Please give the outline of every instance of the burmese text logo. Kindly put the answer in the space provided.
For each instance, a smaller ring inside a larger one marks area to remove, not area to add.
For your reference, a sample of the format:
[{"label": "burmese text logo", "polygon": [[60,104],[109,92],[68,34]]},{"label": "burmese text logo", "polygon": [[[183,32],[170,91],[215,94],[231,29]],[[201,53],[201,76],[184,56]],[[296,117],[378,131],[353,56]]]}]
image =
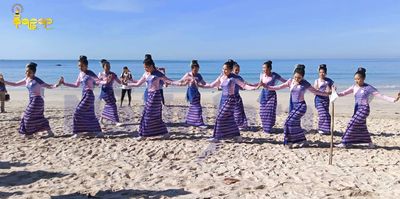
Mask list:
[{"label": "burmese text logo", "polygon": [[21,25],[26,25],[29,30],[34,30],[39,29],[38,25],[37,24],[41,25],[47,30],[49,29],[48,26],[54,23],[52,18],[38,18],[40,19],[34,18],[30,18],[32,19],[26,18],[21,18],[21,13],[23,12],[23,8],[21,4],[14,4],[12,8],[12,12],[14,15],[13,19],[13,23],[18,30]]}]

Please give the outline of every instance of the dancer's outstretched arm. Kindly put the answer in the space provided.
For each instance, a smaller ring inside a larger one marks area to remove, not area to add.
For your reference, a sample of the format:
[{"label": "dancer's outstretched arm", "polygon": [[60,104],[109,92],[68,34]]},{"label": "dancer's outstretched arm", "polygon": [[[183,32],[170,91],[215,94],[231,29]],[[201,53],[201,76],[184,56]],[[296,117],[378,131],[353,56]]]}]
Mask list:
[{"label": "dancer's outstretched arm", "polygon": [[23,79],[17,82],[12,82],[4,80],[4,82],[3,80],[4,84],[11,86],[24,86],[26,83],[26,78]]},{"label": "dancer's outstretched arm", "polygon": [[161,80],[169,84],[176,86],[183,86],[187,84],[188,83],[183,83],[179,81],[181,80],[175,81],[173,80],[168,78],[167,76],[163,76],[161,77],[157,77]]},{"label": "dancer's outstretched arm", "polygon": [[347,89],[343,91],[338,93],[338,96],[341,97],[348,95],[352,93],[353,93],[354,89],[354,85],[353,85]]},{"label": "dancer's outstretched arm", "polygon": [[215,81],[209,84],[208,84],[204,82],[206,84],[199,84],[197,81],[196,83],[198,87],[205,88],[217,88],[219,87],[221,82],[220,83],[220,79],[222,76],[220,75]]},{"label": "dancer's outstretched arm", "polygon": [[234,78],[236,84],[240,86],[242,89],[249,90],[255,90],[259,88],[259,84],[258,84],[255,86],[250,85],[245,82],[240,80],[240,79],[235,78],[235,80]]},{"label": "dancer's outstretched arm", "polygon": [[395,98],[381,94],[380,92],[376,90],[376,91],[372,93],[372,95],[386,101],[395,103],[396,102],[400,99],[400,92],[396,98]]},{"label": "dancer's outstretched arm", "polygon": [[328,96],[332,93],[331,91],[327,92],[323,92],[318,90],[315,88],[311,86],[306,90],[308,90],[316,95],[323,96]]},{"label": "dancer's outstretched arm", "polygon": [[79,75],[78,76],[78,77],[75,83],[71,83],[65,82],[63,77],[61,77],[62,83],[63,85],[68,87],[77,88],[81,85],[80,84],[81,79]]},{"label": "dancer's outstretched arm", "polygon": [[131,82],[128,82],[127,85],[129,86],[138,87],[142,85],[146,80],[147,77],[145,72],[140,79],[136,81],[135,80],[131,80]]},{"label": "dancer's outstretched arm", "polygon": [[285,82],[279,85],[273,86],[267,86],[267,89],[270,90],[280,90],[285,88],[289,88],[291,83],[291,80],[290,79]]},{"label": "dancer's outstretched arm", "polygon": [[49,89],[53,89],[58,87],[62,84],[61,79],[62,81],[61,77],[58,82],[55,84],[51,84],[53,85],[49,84],[45,83],[46,82],[41,82],[40,85],[45,88]]}]

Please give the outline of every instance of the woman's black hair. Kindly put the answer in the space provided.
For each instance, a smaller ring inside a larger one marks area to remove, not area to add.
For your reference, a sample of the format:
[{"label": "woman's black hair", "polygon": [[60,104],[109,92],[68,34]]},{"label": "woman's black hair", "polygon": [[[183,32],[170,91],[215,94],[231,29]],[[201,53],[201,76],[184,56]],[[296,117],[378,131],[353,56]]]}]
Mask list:
[{"label": "woman's black hair", "polygon": [[36,73],[37,64],[33,62],[31,62],[27,64],[26,67],[27,68],[33,72],[34,73]]},{"label": "woman's black hair", "polygon": [[233,69],[234,64],[236,64],[236,62],[230,59],[228,61],[223,64],[226,65],[227,65],[230,70],[234,70]]},{"label": "woman's black hair", "polygon": [[145,59],[152,59],[152,58],[151,54],[145,54]]},{"label": "woman's black hair", "polygon": [[106,61],[105,60],[102,64],[103,69],[107,64],[110,65],[110,62]]},{"label": "woman's black hair", "polygon": [[227,62],[229,62],[233,64],[234,65],[238,63],[232,59],[228,59]]},{"label": "woman's black hair", "polygon": [[122,68],[127,70],[128,68],[129,67],[125,66]]},{"label": "woman's black hair", "polygon": [[147,66],[151,66],[155,67],[155,64],[153,60],[151,55],[149,54],[145,54],[145,58],[143,62],[143,64],[145,64]]},{"label": "woman's black hair", "polygon": [[297,64],[295,70],[294,69],[294,74],[297,73],[303,76],[301,77],[304,77],[305,73],[305,65],[301,64]]},{"label": "woman's black hair", "polygon": [[267,68],[272,69],[272,62],[273,61],[269,60],[265,62],[264,61],[264,66],[265,64]]},{"label": "woman's black hair", "polygon": [[326,64],[320,64],[319,66],[319,70],[322,70],[320,69],[324,70],[325,73],[327,73],[327,68]]},{"label": "woman's black hair", "polygon": [[357,75],[360,75],[364,80],[366,77],[366,69],[362,67],[359,67],[356,72],[355,75],[359,74]]},{"label": "woman's black hair", "polygon": [[82,55],[79,57],[79,62],[84,63],[82,64],[88,65],[88,61],[86,56]]},{"label": "woman's black hair", "polygon": [[240,66],[236,61],[233,65],[233,68],[237,68],[235,67],[240,68]]},{"label": "woman's black hair", "polygon": [[191,63],[191,67],[192,69],[196,67],[198,67],[199,69],[200,65],[199,65],[197,60],[192,60]]}]

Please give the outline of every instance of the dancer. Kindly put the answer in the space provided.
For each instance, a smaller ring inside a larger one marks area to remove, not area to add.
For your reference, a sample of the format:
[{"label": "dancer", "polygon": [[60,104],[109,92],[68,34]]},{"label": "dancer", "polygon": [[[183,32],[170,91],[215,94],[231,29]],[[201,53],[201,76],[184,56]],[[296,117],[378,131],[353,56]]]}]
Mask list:
[{"label": "dancer", "polygon": [[188,82],[188,86],[186,94],[186,98],[189,103],[190,103],[186,118],[186,124],[189,125],[199,127],[204,129],[208,127],[204,124],[202,113],[202,107],[200,102],[201,98],[201,95],[195,82],[199,82],[197,83],[202,85],[206,84],[203,78],[199,72],[200,65],[199,65],[197,60],[192,60],[191,65],[191,72],[186,73],[179,81],[180,82]]},{"label": "dancer", "polygon": [[[315,108],[317,109],[318,113],[318,132],[321,134],[330,134],[331,124],[331,116],[329,112],[329,106],[330,102],[329,97],[324,96],[316,95],[314,100],[315,104]],[[325,64],[321,64],[318,69],[319,73],[319,79],[316,79],[314,83],[314,88],[315,88],[320,91],[324,92],[325,91],[331,91],[332,87],[334,83],[331,79],[326,77],[327,73],[327,68]]]},{"label": "dancer", "polygon": [[129,83],[128,82],[128,86],[138,87],[142,85],[143,83],[147,82],[147,93],[145,105],[140,123],[139,131],[139,135],[136,139],[137,141],[144,140],[149,137],[162,135],[164,138],[168,138],[170,135],[167,130],[166,126],[162,119],[162,98],[160,90],[161,88],[160,82],[164,81],[173,85],[184,85],[178,82],[175,82],[168,78],[164,75],[159,75],[152,59],[151,56],[146,56],[145,60],[143,61],[145,73],[143,75],[137,82]]},{"label": "dancer", "polygon": [[260,116],[264,133],[271,133],[272,128],[275,124],[276,120],[277,98],[276,92],[272,90],[268,90],[268,86],[272,86],[276,85],[277,81],[281,81],[283,83],[287,81],[287,80],[283,78],[278,74],[272,71],[272,61],[269,60],[263,63],[263,73],[260,74],[260,82],[264,88],[262,90],[260,96]]},{"label": "dancer", "polygon": [[95,73],[88,69],[88,61],[86,56],[81,55],[78,62],[78,66],[80,70],[80,72],[75,83],[70,83],[64,82],[64,77],[62,80],[63,85],[68,87],[77,88],[82,84],[82,98],[76,108],[73,118],[73,134],[72,138],[80,137],[84,133],[95,133],[97,137],[103,137],[103,133],[100,126],[99,122],[95,114],[94,105],[95,97],[93,91],[95,84],[105,84],[106,81],[101,82],[99,78],[95,74]]},{"label": "dancer", "polygon": [[274,86],[266,86],[270,90],[279,90],[285,88],[290,88],[290,105],[288,118],[286,120],[284,126],[284,145],[287,145],[288,148],[298,147],[302,147],[308,144],[306,141],[305,133],[301,126],[301,117],[306,113],[307,107],[304,97],[306,90],[308,90],[317,95],[329,96],[331,92],[322,92],[313,88],[308,81],[304,79],[305,71],[305,66],[299,63],[294,70],[293,78],[289,79],[284,83],[280,85]]},{"label": "dancer", "polygon": [[355,97],[355,104],[354,113],[350,121],[342,138],[342,142],[336,147],[342,148],[349,147],[353,144],[368,144],[369,149],[375,147],[371,139],[371,137],[366,124],[366,120],[370,112],[370,108],[369,103],[372,96],[374,96],[389,102],[393,102],[394,103],[398,101],[400,97],[400,92],[396,98],[389,97],[379,93],[377,89],[370,85],[365,83],[366,73],[366,69],[359,67],[354,76],[355,84],[349,88],[342,92],[338,93],[340,97],[348,95],[353,93]]},{"label": "dancer", "polygon": [[[239,129],[240,130],[244,130],[248,128],[248,123],[244,108],[243,101],[239,93],[240,88],[241,89],[239,85],[236,84],[235,87],[234,93],[236,100],[236,105],[234,111],[234,115],[235,121]],[[233,74],[235,74],[237,79],[247,84],[241,76],[239,75],[240,71],[240,65],[236,62],[234,62],[233,69]]]},{"label": "dancer", "polygon": [[[152,58],[151,54],[145,54],[145,60],[151,60],[151,61],[154,66],[156,70],[153,73],[153,75],[160,77],[166,76],[165,75],[165,68],[156,67],[156,66]],[[162,105],[165,105],[165,101],[163,89],[164,85],[164,81],[162,79],[160,82],[160,87],[161,99]],[[144,92],[144,98],[143,96],[144,102],[146,104],[148,93],[147,87]],[[149,73],[148,74],[149,76]]]},{"label": "dancer", "polygon": [[20,123],[19,132],[24,138],[32,138],[34,134],[43,131],[47,131],[47,137],[53,137],[54,133],[52,132],[50,127],[49,122],[44,116],[44,101],[42,95],[42,89],[45,88],[52,89],[58,87],[61,82],[61,78],[58,83],[59,84],[50,85],[46,83],[39,78],[35,76],[37,69],[37,63],[31,62],[26,65],[26,76],[23,80],[16,82],[11,82],[3,80],[3,83],[10,86],[21,86],[26,85],[29,92],[29,104],[24,112]]},{"label": "dancer", "polygon": [[119,120],[118,111],[116,103],[116,99],[114,93],[113,85],[114,81],[120,84],[122,84],[122,82],[120,81],[115,73],[110,71],[111,66],[109,62],[106,60],[102,62],[102,66],[104,70],[103,72],[99,73],[98,78],[102,81],[107,81],[105,82],[107,83],[102,85],[101,90],[100,99],[103,99],[106,103],[103,110],[100,121],[103,122],[103,119],[106,119],[112,122],[117,126],[121,126],[122,124]]},{"label": "dancer", "polygon": [[202,85],[197,83],[197,86],[204,88],[218,88],[220,85],[222,88],[222,94],[220,104],[219,112],[216,119],[214,130],[213,137],[208,140],[211,142],[219,142],[219,140],[228,138],[232,138],[239,143],[242,140],[239,129],[235,121],[234,114],[234,110],[236,106],[237,100],[235,96],[235,85],[238,85],[242,88],[246,90],[254,90],[261,86],[252,86],[248,85],[244,82],[238,79],[237,76],[232,73],[234,61],[229,61],[224,63],[223,68],[223,75],[218,77],[215,81],[209,84]]},{"label": "dancer", "polygon": [[121,99],[120,106],[121,108],[124,100],[124,98],[126,93],[127,93],[128,99],[128,106],[132,105],[131,104],[131,90],[132,90],[128,85],[127,87],[128,82],[133,80],[133,77],[130,71],[126,65],[123,69],[123,71],[120,77],[122,82],[122,88]]}]

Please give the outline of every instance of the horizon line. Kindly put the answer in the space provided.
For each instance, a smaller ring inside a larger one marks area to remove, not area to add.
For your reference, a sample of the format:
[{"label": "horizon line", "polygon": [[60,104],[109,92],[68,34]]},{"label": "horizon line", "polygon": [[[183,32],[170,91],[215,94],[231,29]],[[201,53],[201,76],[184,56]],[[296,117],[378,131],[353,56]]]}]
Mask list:
[{"label": "horizon line", "polygon": [[[259,58],[238,58],[233,60],[240,60],[244,61],[251,60],[325,60],[323,59],[330,60],[363,60],[384,59],[400,59],[400,57],[368,57],[370,58],[365,57],[343,58],[338,57],[334,58],[313,58],[307,57],[309,58],[269,58],[265,59]],[[78,59],[64,59],[66,58],[60,59],[53,58],[49,59],[44,59],[40,58],[40,59],[29,59],[24,58],[18,59],[6,59],[0,58],[0,61],[27,61],[31,60],[42,61],[78,61]],[[189,61],[194,59],[155,59],[153,60],[162,61]],[[231,58],[218,58],[214,59],[195,59],[201,61],[219,61],[229,59],[233,59]],[[108,59],[106,60],[117,61],[143,61],[143,59]],[[89,61],[92,60],[100,60],[105,58],[95,58],[93,59],[88,59]]]}]

